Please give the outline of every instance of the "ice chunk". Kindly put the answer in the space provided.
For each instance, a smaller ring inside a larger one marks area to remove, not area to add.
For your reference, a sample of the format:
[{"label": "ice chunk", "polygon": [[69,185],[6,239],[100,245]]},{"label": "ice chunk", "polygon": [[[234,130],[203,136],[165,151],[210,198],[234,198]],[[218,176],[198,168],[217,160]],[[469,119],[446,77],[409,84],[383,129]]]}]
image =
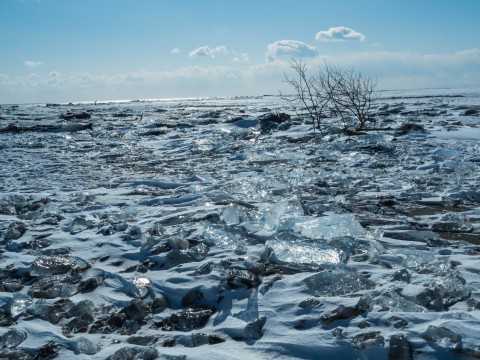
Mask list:
[{"label": "ice chunk", "polygon": [[93,355],[97,353],[101,348],[99,344],[95,343],[88,339],[84,337],[81,337],[77,339],[76,343],[76,347],[79,353],[85,354],[88,355]]},{"label": "ice chunk", "polygon": [[22,313],[33,303],[33,299],[29,296],[24,294],[18,293],[16,294],[15,294],[10,303],[10,311],[12,318],[13,318]]},{"label": "ice chunk", "polygon": [[9,330],[0,337],[0,348],[4,348],[4,347],[12,349],[17,347],[20,344],[27,338],[27,334],[23,331],[21,331],[14,329],[10,329],[12,330]]},{"label": "ice chunk", "polygon": [[282,230],[288,230],[289,226],[293,231],[297,232],[306,237],[314,239],[330,239],[338,237],[352,237],[364,235],[366,232],[357,220],[353,214],[339,214],[315,218],[307,217],[292,218],[290,221],[283,224]]},{"label": "ice chunk", "polygon": [[76,217],[71,223],[68,230],[72,234],[76,234],[92,227],[93,226],[93,222],[82,217]]},{"label": "ice chunk", "polygon": [[334,296],[350,294],[361,290],[370,289],[375,287],[375,283],[360,275],[351,268],[344,266],[336,266],[322,271],[305,279],[305,283],[312,294],[316,296]]},{"label": "ice chunk", "polygon": [[427,312],[426,308],[404,298],[394,291],[391,291],[386,293],[380,297],[380,304],[385,308],[391,311],[406,312]]},{"label": "ice chunk", "polygon": [[230,205],[225,207],[223,211],[221,216],[221,220],[228,226],[234,225],[238,225],[240,222],[240,216],[239,211],[237,206],[233,205]]},{"label": "ice chunk", "polygon": [[461,336],[449,330],[444,327],[429,325],[426,331],[422,335],[423,338],[427,340],[436,342],[446,340],[452,343],[457,343],[463,340]]},{"label": "ice chunk", "polygon": [[65,279],[60,278],[52,276],[47,277],[43,278],[31,286],[28,292],[29,295],[36,298],[44,298],[51,299],[57,297],[68,298],[77,292],[77,285],[66,282],[65,283]]},{"label": "ice chunk", "polygon": [[72,270],[74,266],[74,263],[66,257],[58,256],[54,256],[50,257],[46,256],[40,256],[33,262],[30,268],[30,275],[35,276],[44,276],[64,274]]},{"label": "ice chunk", "polygon": [[134,277],[132,281],[131,286],[131,290],[130,290],[132,295],[137,298],[143,298],[147,296],[151,288],[151,282],[148,278],[144,277]]},{"label": "ice chunk", "polygon": [[415,268],[420,266],[424,266],[431,263],[435,261],[435,255],[428,251],[416,249],[404,248],[406,249],[396,249],[392,250],[392,253],[402,256],[404,258],[403,265],[408,268]]},{"label": "ice chunk", "polygon": [[346,256],[342,251],[311,241],[300,241],[280,240],[276,239],[266,241],[265,246],[270,247],[274,252],[277,259],[283,262],[306,264],[320,264],[329,263],[336,264],[346,260]]}]

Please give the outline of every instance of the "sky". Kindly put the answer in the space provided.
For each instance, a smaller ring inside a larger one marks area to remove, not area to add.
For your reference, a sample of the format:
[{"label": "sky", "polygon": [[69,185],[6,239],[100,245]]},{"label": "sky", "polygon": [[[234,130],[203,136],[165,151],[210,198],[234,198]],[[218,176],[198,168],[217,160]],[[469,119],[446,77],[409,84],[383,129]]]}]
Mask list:
[{"label": "sky", "polygon": [[122,0],[0,0],[0,104],[173,98],[275,94],[292,91],[284,80],[284,74],[292,75],[290,63],[292,59],[306,61],[310,75],[325,63],[341,66],[353,66],[363,74],[377,80],[379,89],[456,88],[480,88],[480,0]]}]

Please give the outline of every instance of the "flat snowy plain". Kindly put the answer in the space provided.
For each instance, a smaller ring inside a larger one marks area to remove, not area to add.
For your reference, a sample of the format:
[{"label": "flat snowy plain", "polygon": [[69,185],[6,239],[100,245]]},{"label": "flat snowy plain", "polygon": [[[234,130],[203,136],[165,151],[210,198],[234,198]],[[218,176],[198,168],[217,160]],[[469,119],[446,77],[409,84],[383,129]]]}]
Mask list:
[{"label": "flat snowy plain", "polygon": [[335,119],[325,119],[322,130],[314,132],[309,121],[276,96],[0,106],[0,359],[21,359],[331,359],[480,359],[480,90],[427,89],[423,90],[380,92],[374,111],[378,127],[391,129],[351,136],[344,133]]}]

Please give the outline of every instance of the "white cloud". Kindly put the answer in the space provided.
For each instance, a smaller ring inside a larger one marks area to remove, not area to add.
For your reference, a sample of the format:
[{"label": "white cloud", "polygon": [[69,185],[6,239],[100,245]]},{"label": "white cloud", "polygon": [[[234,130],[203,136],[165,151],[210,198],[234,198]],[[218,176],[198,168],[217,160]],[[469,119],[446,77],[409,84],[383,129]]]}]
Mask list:
[{"label": "white cloud", "polygon": [[208,57],[213,58],[218,54],[222,54],[227,55],[228,51],[226,47],[222,45],[214,48],[210,48],[209,46],[202,46],[195,49],[190,52],[189,55],[191,57]]},{"label": "white cloud", "polygon": [[31,68],[35,68],[43,65],[44,63],[41,61],[26,60],[25,62],[24,60],[24,65]]},{"label": "white cloud", "polygon": [[250,60],[249,55],[246,53],[240,53],[234,52],[233,54],[234,56],[232,60],[230,61],[235,62],[249,62]]},{"label": "white cloud", "polygon": [[332,27],[325,31],[321,31],[316,34],[315,38],[319,41],[333,42],[338,41],[345,41],[350,40],[363,42],[366,38],[364,35],[348,27],[341,26],[339,27]]},{"label": "white cloud", "polygon": [[267,61],[274,61],[277,57],[281,56],[300,57],[314,57],[318,54],[318,50],[314,47],[302,42],[294,40],[279,40],[267,46],[266,57]]},{"label": "white cloud", "polygon": [[171,54],[179,54],[181,50],[179,49],[181,48],[175,47],[177,48],[173,48],[171,51]]}]

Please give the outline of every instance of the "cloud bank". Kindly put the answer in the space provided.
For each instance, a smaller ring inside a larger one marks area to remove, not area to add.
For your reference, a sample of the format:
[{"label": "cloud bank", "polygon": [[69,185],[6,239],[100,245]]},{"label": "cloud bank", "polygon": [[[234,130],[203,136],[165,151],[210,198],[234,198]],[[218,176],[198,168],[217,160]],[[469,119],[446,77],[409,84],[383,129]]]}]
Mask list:
[{"label": "cloud bank", "polygon": [[[170,71],[138,71],[109,75],[89,73],[68,73],[53,71],[46,73],[37,72],[24,76],[12,76],[0,73],[0,99],[5,103],[32,102],[64,102],[89,100],[135,99],[210,96],[223,96],[276,94],[280,91],[287,93],[292,90],[283,80],[283,74],[292,71],[287,58],[273,61],[252,64],[246,67],[244,62],[230,62],[230,66],[193,66]],[[331,64],[342,66],[354,66],[364,74],[378,80],[378,89],[407,89],[431,87],[471,88],[480,86],[480,49],[475,48],[448,54],[423,54],[411,52],[370,51],[328,56],[319,55],[305,59],[312,72],[325,61]],[[286,53],[293,56],[291,52]]]},{"label": "cloud bank", "polygon": [[349,41],[358,41],[363,42],[367,38],[362,34],[350,28],[343,26],[339,27],[332,27],[327,30],[318,32],[315,37],[318,41],[330,42]]},{"label": "cloud bank", "polygon": [[189,55],[191,57],[208,57],[213,58],[218,54],[223,54],[227,56],[228,52],[227,48],[223,45],[213,48],[208,47],[210,46],[202,46],[195,49],[190,52]]},{"label": "cloud bank", "polygon": [[297,57],[314,57],[318,55],[318,50],[314,47],[302,42],[294,40],[279,40],[267,46],[266,57],[266,61],[273,61],[282,56]]}]

